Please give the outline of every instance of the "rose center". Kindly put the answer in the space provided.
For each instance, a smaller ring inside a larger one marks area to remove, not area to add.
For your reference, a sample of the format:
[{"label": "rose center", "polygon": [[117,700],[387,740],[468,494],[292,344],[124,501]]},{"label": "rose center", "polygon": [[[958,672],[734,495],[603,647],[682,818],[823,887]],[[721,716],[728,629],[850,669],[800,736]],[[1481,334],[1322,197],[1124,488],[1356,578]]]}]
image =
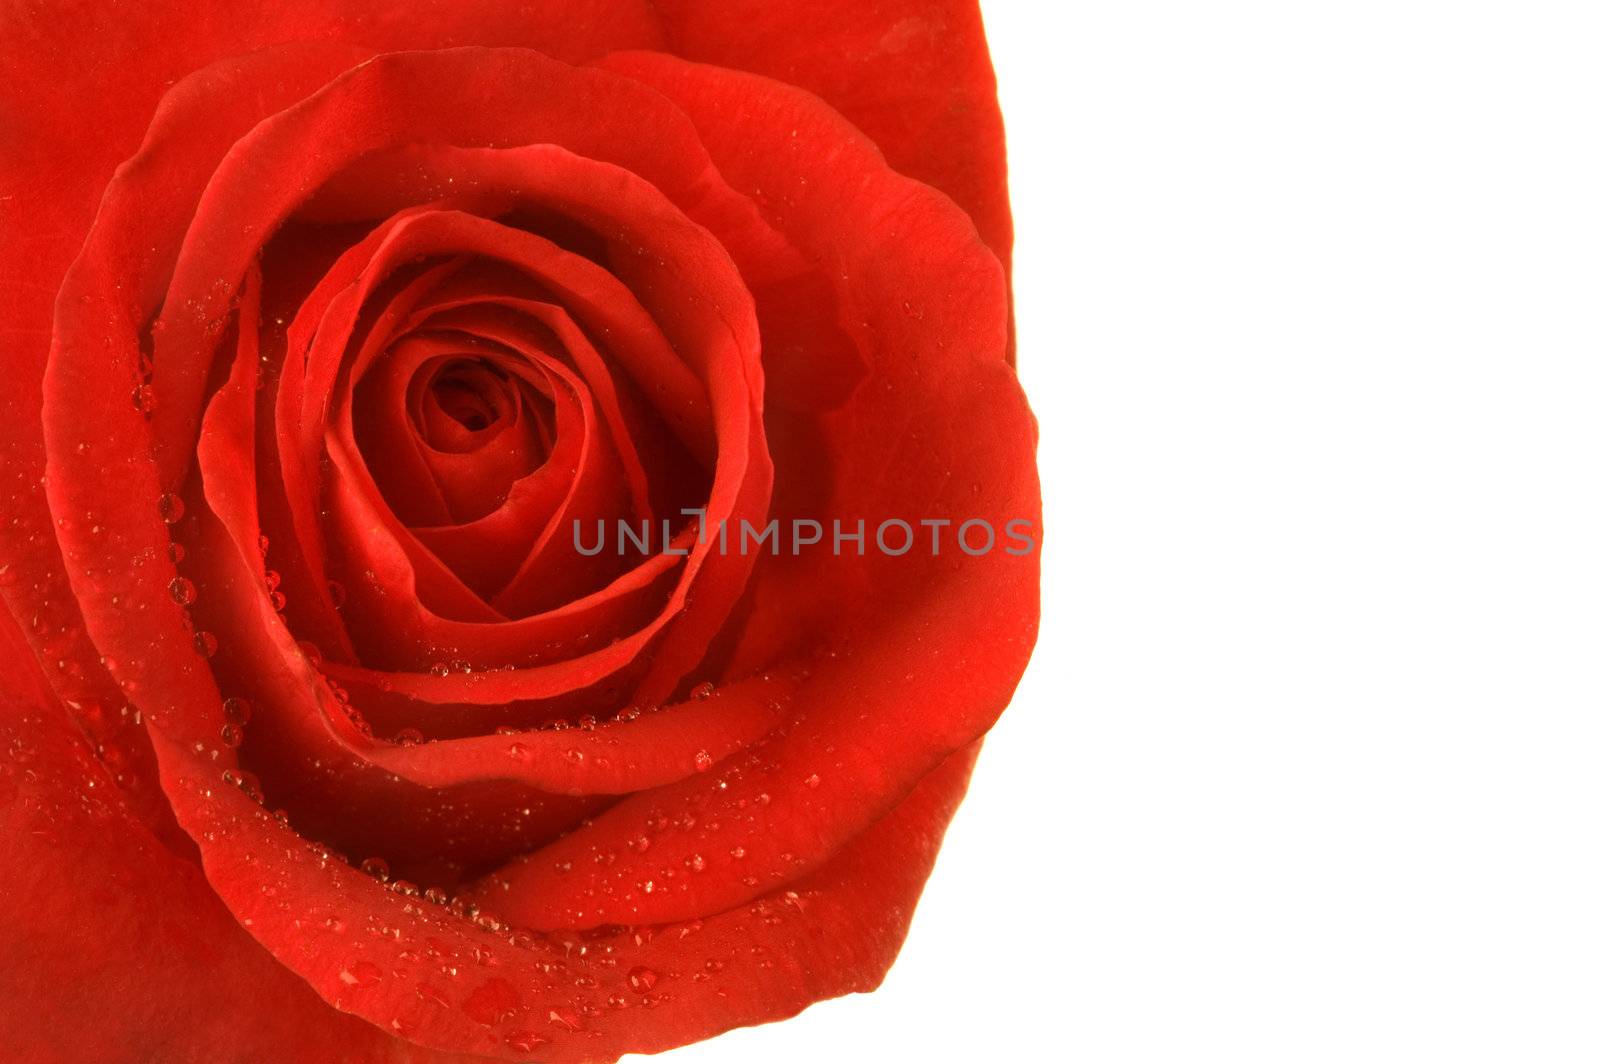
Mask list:
[{"label": "rose center", "polygon": [[[481,433],[493,427],[510,415],[516,401],[511,384],[503,372],[481,359],[457,359],[446,364],[431,380],[425,400],[437,411],[470,433]],[[435,442],[437,422],[425,414],[418,428],[429,442]]]},{"label": "rose center", "polygon": [[435,400],[442,410],[470,432],[481,432],[499,419],[499,412],[494,405],[468,384],[454,380],[434,382]]}]

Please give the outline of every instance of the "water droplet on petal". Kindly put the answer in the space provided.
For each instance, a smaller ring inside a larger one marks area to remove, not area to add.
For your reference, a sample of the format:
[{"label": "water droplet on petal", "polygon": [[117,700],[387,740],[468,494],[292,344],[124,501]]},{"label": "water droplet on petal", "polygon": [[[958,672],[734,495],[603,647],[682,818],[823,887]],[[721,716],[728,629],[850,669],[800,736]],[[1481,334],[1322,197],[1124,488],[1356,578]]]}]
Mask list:
[{"label": "water droplet on petal", "polygon": [[691,692],[691,699],[698,701],[708,699],[715,693],[715,685],[709,682],[704,682],[693,688]]},{"label": "water droplet on petal", "polygon": [[183,518],[185,511],[185,505],[181,497],[175,494],[168,493],[160,496],[158,503],[158,512],[162,520],[169,525],[175,524]]},{"label": "water droplet on petal", "polygon": [[205,631],[196,631],[193,640],[194,649],[202,658],[209,659],[216,654],[219,644],[217,637],[212,633]]},{"label": "water droplet on petal", "polygon": [[180,576],[174,578],[168,585],[169,592],[174,601],[184,606],[192,605],[196,601],[197,593],[195,584],[187,578]]},{"label": "water droplet on petal", "polygon": [[627,977],[630,988],[636,992],[642,994],[649,992],[656,984],[659,977],[655,971],[647,967],[640,966],[629,970]]},{"label": "water droplet on petal", "polygon": [[695,770],[702,773],[709,771],[713,764],[713,759],[708,750],[699,750],[695,756]]},{"label": "water droplet on petal", "polygon": [[[238,773],[238,785],[245,794],[258,804],[263,803],[265,797],[258,779],[254,774],[240,769]],[[280,809],[276,815],[281,822],[287,823],[287,813]]]},{"label": "water droplet on petal", "polygon": [[803,781],[805,786],[810,789],[815,789],[821,784],[821,777],[817,774],[813,773]]},{"label": "water droplet on petal", "polygon": [[418,728],[408,727],[402,729],[395,734],[392,741],[397,745],[409,747],[419,745],[424,742],[424,736]]},{"label": "water droplet on petal", "polygon": [[362,960],[339,972],[339,980],[346,985],[359,989],[370,987],[377,984],[382,979],[382,970],[374,963]]},{"label": "water droplet on petal", "polygon": [[342,708],[351,726],[364,738],[371,738],[373,734],[373,729],[362,713],[355,707],[345,702],[340,702]]},{"label": "water droplet on petal", "polygon": [[243,730],[235,724],[229,723],[223,725],[220,734],[220,738],[223,745],[231,749],[236,749],[243,743]]},{"label": "water droplet on petal", "polygon": [[250,720],[253,710],[251,703],[246,699],[234,696],[224,699],[223,708],[224,715],[229,722],[242,725]]},{"label": "water droplet on petal", "polygon": [[386,883],[389,879],[391,874],[388,862],[380,857],[368,857],[362,861],[359,867],[362,872],[382,882]]},{"label": "water droplet on petal", "polygon": [[577,1031],[582,1030],[581,1020],[577,1012],[569,1008],[557,1008],[549,1010],[549,1019],[552,1024],[570,1031]]}]

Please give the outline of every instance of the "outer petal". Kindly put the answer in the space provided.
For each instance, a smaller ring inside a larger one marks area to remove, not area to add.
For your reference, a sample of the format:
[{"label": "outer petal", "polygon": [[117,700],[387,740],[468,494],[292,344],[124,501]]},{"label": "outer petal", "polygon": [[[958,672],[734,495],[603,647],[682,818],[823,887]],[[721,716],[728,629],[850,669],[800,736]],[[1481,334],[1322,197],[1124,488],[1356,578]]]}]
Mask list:
[{"label": "outer petal", "polygon": [[893,167],[950,195],[973,219],[983,239],[1003,263],[1009,261],[1012,231],[1007,192],[1004,138],[992,70],[977,0],[656,0],[675,53],[689,59],[761,74],[815,92],[876,141]]},{"label": "outer petal", "polygon": [[897,952],[948,822],[963,793],[978,748],[971,746],[938,765],[902,802],[819,872],[734,909],[700,920],[655,927],[612,927],[586,934],[497,934],[405,892],[387,889],[302,841],[234,788],[215,785],[215,770],[157,736],[165,783],[186,828],[205,839],[206,873],[228,904],[277,955],[333,1003],[423,1045],[463,1049],[501,1059],[557,1064],[600,1064],[627,1052],[657,1052],[736,1027],[789,1017],[817,1000],[876,987]]},{"label": "outer petal", "polygon": [[0,607],[0,882],[5,883],[0,930],[0,1057],[23,1064],[136,1064],[254,1064],[261,1061],[310,1061],[306,1047],[316,1045],[320,1060],[368,1064],[470,1060],[428,1051],[328,1007],[318,994],[264,951],[223,907],[197,866],[170,853],[132,816],[118,790],[49,691],[13,619]]}]

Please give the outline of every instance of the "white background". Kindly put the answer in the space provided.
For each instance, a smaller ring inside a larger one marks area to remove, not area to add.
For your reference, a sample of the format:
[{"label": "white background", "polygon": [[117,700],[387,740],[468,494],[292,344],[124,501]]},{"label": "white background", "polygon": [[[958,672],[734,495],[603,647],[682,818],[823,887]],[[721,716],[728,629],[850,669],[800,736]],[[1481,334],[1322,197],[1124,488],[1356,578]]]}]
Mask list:
[{"label": "white background", "polygon": [[1021,373],[1043,427],[1040,460],[1046,494],[1045,621],[1039,650],[1015,702],[993,733],[898,964],[879,993],[821,1004],[791,1022],[738,1032],[668,1055],[672,1064],[1100,1062],[1530,1062],[1600,1061],[1600,245],[1600,27],[1593,4],[1543,2],[1000,0],[984,3],[1011,137]]}]

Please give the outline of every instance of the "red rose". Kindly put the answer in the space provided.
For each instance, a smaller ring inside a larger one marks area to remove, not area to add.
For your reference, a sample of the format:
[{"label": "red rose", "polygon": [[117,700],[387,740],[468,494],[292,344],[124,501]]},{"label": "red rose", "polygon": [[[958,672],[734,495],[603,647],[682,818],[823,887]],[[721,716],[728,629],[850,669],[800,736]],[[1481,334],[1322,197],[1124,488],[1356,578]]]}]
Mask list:
[{"label": "red rose", "polygon": [[0,8],[4,392],[0,725],[1,1028],[10,1059],[29,1061],[594,1061],[664,1049],[875,985],[890,964],[978,748],[1027,661],[1037,617],[1035,430],[1008,361],[1007,218],[999,121],[976,6],[963,0],[435,2],[13,3]]}]

